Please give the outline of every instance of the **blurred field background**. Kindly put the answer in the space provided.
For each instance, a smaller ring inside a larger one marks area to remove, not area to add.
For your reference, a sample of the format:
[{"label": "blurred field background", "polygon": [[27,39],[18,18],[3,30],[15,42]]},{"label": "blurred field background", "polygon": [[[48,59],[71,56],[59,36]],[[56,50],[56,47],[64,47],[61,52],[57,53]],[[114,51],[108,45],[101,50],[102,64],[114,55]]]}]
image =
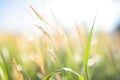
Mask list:
[{"label": "blurred field background", "polygon": [[[73,74],[77,73],[84,77],[84,56],[87,49],[87,43],[89,39],[90,30],[91,30],[94,18],[97,12],[97,16],[94,27],[92,37],[90,48],[90,55],[88,61],[88,74],[89,80],[120,80],[120,25],[119,21],[120,17],[120,0],[96,0],[98,1],[92,0],[87,0],[83,1],[83,0],[78,1],[78,0],[73,1],[63,0],[50,0],[52,1],[46,0],[42,0],[32,1],[34,0],[26,1],[20,0],[15,2],[12,0],[11,1],[5,0],[1,0],[0,4],[0,13],[1,11],[0,20],[0,80],[50,80],[44,78],[48,75],[53,74],[52,72],[57,72],[51,80],[88,80],[86,79],[79,79]],[[58,74],[61,68],[64,68],[62,73]],[[67,73],[71,71],[73,73]]]}]

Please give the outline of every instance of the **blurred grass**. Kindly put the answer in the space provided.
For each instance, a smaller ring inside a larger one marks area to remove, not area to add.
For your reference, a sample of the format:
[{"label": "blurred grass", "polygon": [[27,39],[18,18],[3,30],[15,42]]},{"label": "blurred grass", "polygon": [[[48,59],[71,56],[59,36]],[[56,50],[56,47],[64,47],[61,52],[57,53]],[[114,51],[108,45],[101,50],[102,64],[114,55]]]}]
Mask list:
[{"label": "blurred grass", "polygon": [[[85,26],[81,27],[80,25],[76,25],[75,28],[70,31],[64,31],[61,26],[58,22],[54,15],[53,16],[55,20],[56,24],[54,26],[48,22],[45,17],[39,14],[38,14],[36,10],[31,6],[33,12],[36,14],[38,19],[45,24],[46,28],[40,25],[35,24],[36,27],[40,30],[40,34],[37,35],[33,33],[32,35],[31,33],[25,34],[16,34],[0,32],[0,80],[42,80],[44,79],[49,80],[49,78],[52,78],[52,80],[88,80],[87,78],[83,79],[84,74],[88,73],[89,75],[89,80],[119,80],[120,78],[120,50],[120,46],[118,38],[119,37],[118,35],[116,40],[116,38],[112,39],[112,36],[102,31],[101,32],[97,32],[94,34],[92,34],[93,26],[92,27],[90,35],[87,30],[88,29],[84,29]],[[84,69],[89,70],[85,73],[84,73]]]},{"label": "blurred grass", "polygon": [[76,75],[76,77],[80,80],[84,80],[84,78],[80,75],[69,68],[61,68],[63,69],[59,69],[54,72],[50,74],[46,77],[45,76],[44,80],[48,80],[52,78],[56,73],[69,72],[74,73],[72,74]]}]

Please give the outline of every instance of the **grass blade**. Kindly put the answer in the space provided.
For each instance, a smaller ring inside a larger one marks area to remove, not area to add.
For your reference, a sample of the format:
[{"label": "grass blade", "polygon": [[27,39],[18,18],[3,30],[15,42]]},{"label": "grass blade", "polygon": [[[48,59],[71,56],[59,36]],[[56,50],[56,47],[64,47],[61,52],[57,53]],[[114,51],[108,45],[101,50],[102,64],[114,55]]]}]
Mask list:
[{"label": "grass blade", "polygon": [[84,74],[85,80],[88,80],[88,73],[87,69],[88,65],[88,60],[90,53],[91,43],[93,31],[94,26],[96,18],[96,16],[95,16],[91,30],[87,41],[87,44],[84,56],[84,72],[85,70]]},{"label": "grass blade", "polygon": [[4,63],[1,61],[0,62],[0,80],[8,80],[8,74],[5,67]]},{"label": "grass blade", "polygon": [[63,69],[59,69],[54,72],[53,72],[44,78],[43,80],[48,80],[52,79],[53,76],[56,76],[54,75],[58,73],[69,72],[77,76],[79,80],[84,80],[84,78],[80,75],[71,69],[69,68],[61,68]]}]

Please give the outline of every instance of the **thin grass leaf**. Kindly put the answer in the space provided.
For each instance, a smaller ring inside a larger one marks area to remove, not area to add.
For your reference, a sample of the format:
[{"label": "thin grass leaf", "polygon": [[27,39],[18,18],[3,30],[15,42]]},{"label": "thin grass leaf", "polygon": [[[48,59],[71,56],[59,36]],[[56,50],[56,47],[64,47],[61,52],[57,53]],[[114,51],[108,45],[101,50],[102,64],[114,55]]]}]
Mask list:
[{"label": "thin grass leaf", "polygon": [[84,80],[84,78],[80,75],[71,69],[69,68],[61,68],[63,69],[59,69],[54,72],[53,72],[44,78],[43,80],[51,80],[53,76],[54,76],[58,73],[69,72],[77,76],[79,80]]},{"label": "thin grass leaf", "polygon": [[[0,52],[0,78],[2,78],[2,80],[8,80],[10,78],[7,67],[6,68],[5,58],[3,57],[3,53],[1,54]],[[3,76],[2,77],[2,75],[3,75]]]},{"label": "thin grass leaf", "polygon": [[86,48],[84,56],[84,72],[85,70],[84,74],[85,80],[88,80],[88,73],[87,69],[88,65],[88,59],[90,54],[91,42],[93,33],[94,23],[95,25],[96,16],[95,16],[91,30],[89,35]]},{"label": "thin grass leaf", "polygon": [[0,62],[0,79],[3,80],[8,80],[8,75],[5,67],[3,62]]}]

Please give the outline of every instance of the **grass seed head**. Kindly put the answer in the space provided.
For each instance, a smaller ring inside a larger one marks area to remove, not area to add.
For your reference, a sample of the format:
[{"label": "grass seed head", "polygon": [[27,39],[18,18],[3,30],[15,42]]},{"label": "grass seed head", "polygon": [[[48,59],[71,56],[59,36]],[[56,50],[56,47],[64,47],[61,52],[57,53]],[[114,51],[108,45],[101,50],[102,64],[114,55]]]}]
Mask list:
[{"label": "grass seed head", "polygon": [[15,59],[16,58],[12,58],[12,63],[14,67],[16,72],[17,72],[18,78],[16,79],[20,80],[24,80],[23,76],[19,69],[18,70],[18,65]]}]

